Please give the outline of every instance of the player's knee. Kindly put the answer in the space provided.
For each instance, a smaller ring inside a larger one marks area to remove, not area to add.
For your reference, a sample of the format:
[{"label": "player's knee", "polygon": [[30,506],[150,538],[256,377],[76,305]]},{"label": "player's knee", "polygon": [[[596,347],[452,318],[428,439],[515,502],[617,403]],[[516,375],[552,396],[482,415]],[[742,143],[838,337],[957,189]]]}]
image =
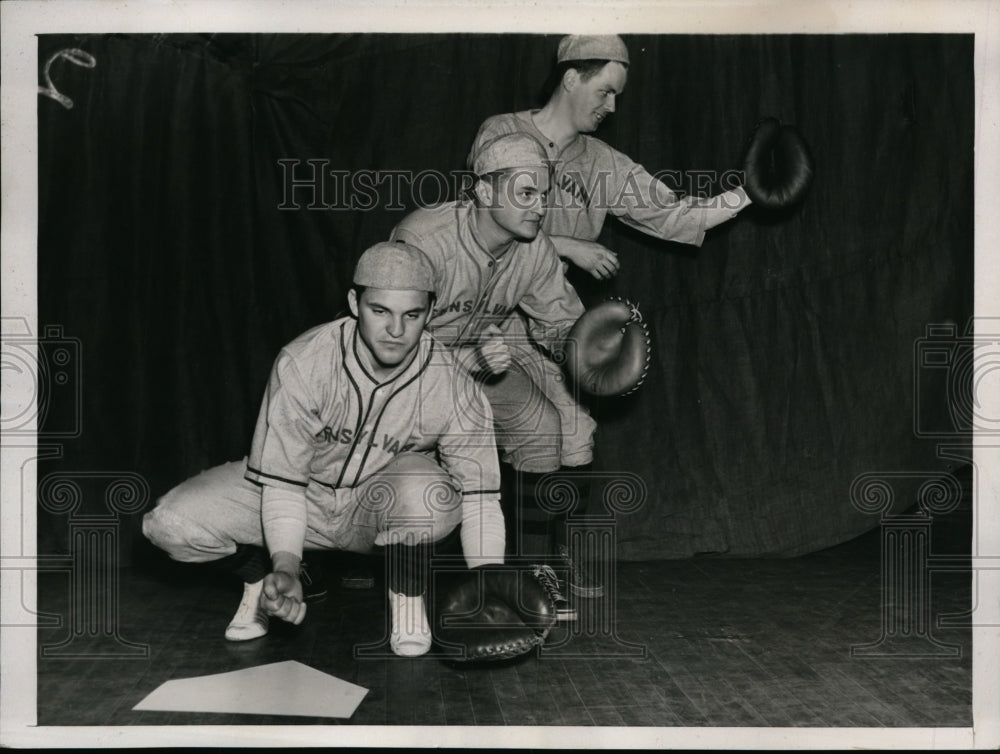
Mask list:
[{"label": "player's knee", "polygon": [[524,435],[559,433],[559,419],[557,410],[533,378],[525,371],[523,366],[517,364],[500,378],[483,384],[483,391],[489,402],[493,412],[495,423],[500,434]]},{"label": "player's knee", "polygon": [[453,479],[432,460],[418,454],[404,454],[397,458],[392,471],[392,482],[395,494],[389,517],[391,529],[403,529],[420,534],[421,539],[439,540],[445,536],[457,526],[461,516],[461,495]]},{"label": "player's knee", "polygon": [[541,410],[538,419],[536,434],[541,437],[547,439],[555,439],[561,442],[562,436],[562,423],[558,410],[549,400],[545,399],[541,404]]},{"label": "player's knee", "polygon": [[153,510],[145,514],[142,520],[142,532],[147,539],[174,559],[183,562],[197,562],[205,559],[205,554],[216,551],[221,544],[205,517],[212,503],[211,498],[206,498],[198,487],[189,480],[174,488],[160,498]]},{"label": "player's knee", "polygon": [[145,514],[142,520],[142,533],[149,541],[176,560],[184,561],[193,559],[190,556],[192,547],[191,524],[185,517],[176,514],[170,507],[165,498],[161,498],[155,509]]},{"label": "player's knee", "polygon": [[573,425],[573,430],[567,432],[567,422],[563,420],[563,429],[565,433],[563,437],[561,453],[561,465],[566,466],[581,466],[593,462],[594,453],[596,424],[588,414],[580,412],[576,417],[577,421]]},{"label": "player's knee", "polygon": [[546,400],[537,420],[537,431],[529,434],[516,434],[506,435],[503,439],[503,459],[518,470],[536,473],[544,473],[557,470],[561,464],[564,441],[559,413],[553,405]]},{"label": "player's knee", "polygon": [[447,519],[459,513],[461,496],[453,479],[438,468],[423,470],[419,473],[403,477],[399,480],[397,488],[397,500],[393,510],[394,516],[421,520],[432,520]]}]

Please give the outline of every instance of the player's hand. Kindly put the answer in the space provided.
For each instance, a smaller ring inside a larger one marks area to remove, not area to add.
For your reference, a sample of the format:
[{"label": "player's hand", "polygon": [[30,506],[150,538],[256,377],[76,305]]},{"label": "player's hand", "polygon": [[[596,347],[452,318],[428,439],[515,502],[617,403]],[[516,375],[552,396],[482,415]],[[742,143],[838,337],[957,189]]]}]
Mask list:
[{"label": "player's hand", "polygon": [[573,262],[576,266],[588,272],[595,278],[599,280],[606,280],[612,278],[618,273],[620,266],[617,255],[602,245],[595,242],[562,237],[556,245],[559,255]]},{"label": "player's hand", "polygon": [[502,331],[496,325],[490,324],[484,332],[486,339],[477,349],[479,361],[483,368],[493,374],[501,374],[507,370],[511,363],[511,356],[509,347],[504,341]]},{"label": "player's hand", "polygon": [[303,599],[303,591],[301,583],[297,575],[284,571],[276,571],[268,574],[264,579],[263,589],[260,600],[260,605],[267,614],[297,625],[301,623],[305,616],[306,610],[306,605]]}]

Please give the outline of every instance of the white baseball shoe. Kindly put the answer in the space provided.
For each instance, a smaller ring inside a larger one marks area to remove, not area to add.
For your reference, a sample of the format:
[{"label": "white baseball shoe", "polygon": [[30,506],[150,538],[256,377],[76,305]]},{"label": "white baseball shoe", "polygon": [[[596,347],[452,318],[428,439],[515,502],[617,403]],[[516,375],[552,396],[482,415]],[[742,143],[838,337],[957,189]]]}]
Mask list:
[{"label": "white baseball shoe", "polygon": [[401,656],[412,657],[423,655],[430,649],[432,642],[430,627],[423,596],[408,596],[394,592],[390,588],[389,595],[391,626],[390,647],[394,653]]},{"label": "white baseball shoe", "polygon": [[227,627],[225,633],[225,638],[230,641],[245,641],[261,637],[268,633],[269,617],[260,606],[260,598],[263,586],[263,578],[261,580],[252,584],[245,584],[242,600],[233,618]]}]

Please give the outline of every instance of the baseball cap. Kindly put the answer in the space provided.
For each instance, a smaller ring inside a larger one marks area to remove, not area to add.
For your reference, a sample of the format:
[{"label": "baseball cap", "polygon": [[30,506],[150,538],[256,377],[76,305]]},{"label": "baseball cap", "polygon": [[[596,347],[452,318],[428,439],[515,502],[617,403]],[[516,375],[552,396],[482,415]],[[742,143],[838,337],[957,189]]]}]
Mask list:
[{"label": "baseball cap", "polygon": [[388,290],[417,290],[435,293],[433,270],[426,256],[417,248],[404,242],[381,242],[367,249],[360,257],[355,268],[353,281],[355,285]]},{"label": "baseball cap", "polygon": [[480,176],[500,170],[529,167],[547,166],[547,158],[544,148],[534,137],[523,133],[514,133],[500,136],[485,142],[477,151],[472,160],[472,170]]},{"label": "baseball cap", "polygon": [[562,38],[559,44],[557,52],[557,62],[561,63],[566,61],[595,59],[600,60],[616,61],[626,65],[629,65],[629,56],[627,48],[623,40],[618,35],[570,35]]}]

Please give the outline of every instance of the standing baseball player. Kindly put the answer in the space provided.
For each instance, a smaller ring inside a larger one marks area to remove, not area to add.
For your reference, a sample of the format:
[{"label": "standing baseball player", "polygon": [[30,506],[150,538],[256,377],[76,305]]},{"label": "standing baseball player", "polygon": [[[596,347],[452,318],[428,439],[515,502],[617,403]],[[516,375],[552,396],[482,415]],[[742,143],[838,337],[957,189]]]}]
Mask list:
[{"label": "standing baseball player", "polygon": [[[419,248],[431,262],[438,297],[428,326],[436,337],[454,349],[461,365],[480,380],[491,405],[504,468],[517,488],[515,519],[509,531],[522,531],[526,520],[540,508],[551,513],[556,508],[537,486],[545,475],[560,470],[559,478],[574,485],[582,484],[593,457],[595,422],[571,393],[559,362],[567,333],[584,312],[582,302],[566,278],[554,245],[541,230],[550,180],[545,151],[532,135],[510,134],[482,143],[472,162],[477,179],[470,198],[414,211],[393,230],[392,239]],[[542,515],[555,547],[566,543],[565,520]],[[525,337],[513,337],[500,328],[516,310],[526,318]],[[576,613],[561,590],[555,596],[557,618],[572,621]]]},{"label": "standing baseball player", "polygon": [[499,474],[490,407],[475,382],[455,366],[453,356],[425,331],[435,292],[435,274],[422,254],[404,245],[385,243],[370,247],[358,261],[348,298],[351,315],[313,328],[283,348],[274,365],[258,418],[249,459],[212,468],[172,489],[143,520],[143,534],[179,562],[214,562],[242,577],[244,596],[224,635],[234,642],[266,635],[270,615],[298,625],[307,614],[299,568],[304,549],[330,549],[368,553],[378,546],[387,548],[392,651],[414,657],[430,649],[431,635],[424,599],[428,542],[440,540],[461,523],[460,541],[468,567],[503,563],[505,540],[499,497]]},{"label": "standing baseball player", "polygon": [[705,199],[682,199],[633,160],[591,135],[616,108],[616,99],[625,90],[630,54],[619,36],[570,35],[560,41],[557,52],[557,65],[551,77],[555,87],[542,109],[491,116],[481,126],[470,151],[469,164],[484,143],[502,134],[528,133],[542,144],[554,169],[550,202],[543,226],[561,256],[598,279],[607,279],[619,272],[617,254],[596,242],[608,213],[641,232],[665,240],[700,246],[707,230],[733,218],[751,202],[742,187]]}]

